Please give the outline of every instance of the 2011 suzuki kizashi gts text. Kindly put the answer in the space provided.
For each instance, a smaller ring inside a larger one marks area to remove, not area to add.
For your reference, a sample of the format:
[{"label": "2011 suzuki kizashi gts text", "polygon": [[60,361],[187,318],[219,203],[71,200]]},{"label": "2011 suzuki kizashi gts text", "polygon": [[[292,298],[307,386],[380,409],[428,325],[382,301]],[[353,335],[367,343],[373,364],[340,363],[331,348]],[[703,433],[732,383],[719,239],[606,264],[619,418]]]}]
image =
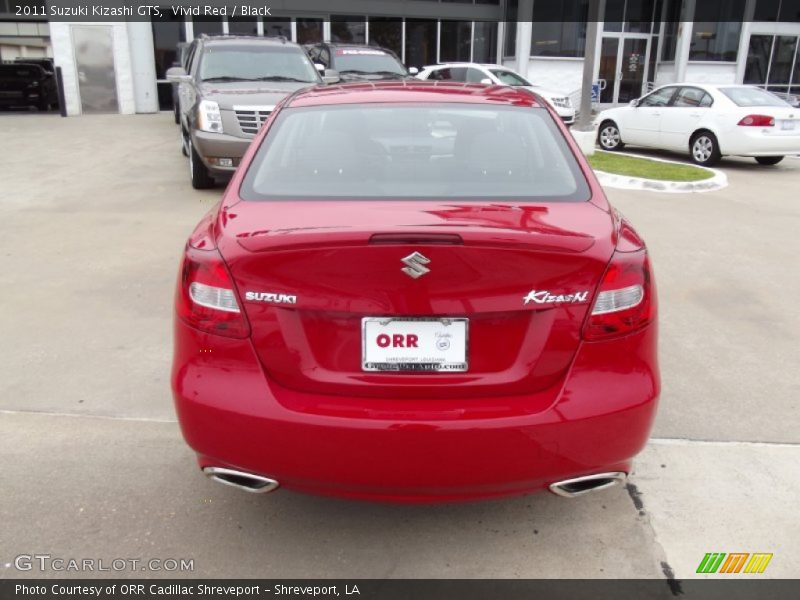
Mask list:
[{"label": "2011 suzuki kizashi gts text", "polygon": [[284,487],[306,492],[391,501],[446,501],[527,493],[544,488],[569,497],[622,482],[649,435],[659,392],[655,286],[645,245],[632,226],[612,208],[566,128],[543,100],[523,89],[467,84],[390,82],[312,88],[287,97],[274,111],[244,157],[221,202],[204,217],[186,244],[177,290],[172,387],[182,431],[208,477],[256,493]]}]

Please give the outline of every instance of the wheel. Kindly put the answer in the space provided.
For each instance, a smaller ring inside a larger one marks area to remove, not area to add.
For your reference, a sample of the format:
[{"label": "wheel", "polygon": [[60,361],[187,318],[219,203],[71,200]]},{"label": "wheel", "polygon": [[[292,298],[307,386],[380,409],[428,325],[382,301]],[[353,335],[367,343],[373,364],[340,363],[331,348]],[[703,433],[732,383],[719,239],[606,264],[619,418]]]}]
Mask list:
[{"label": "wheel", "polygon": [[766,156],[764,157],[756,157],[755,160],[761,165],[770,166],[775,165],[782,161],[784,157],[782,156]]},{"label": "wheel", "polygon": [[174,118],[175,124],[180,124],[180,117],[179,108],[177,104],[177,102],[174,106]]},{"label": "wheel", "polygon": [[185,157],[189,157],[188,148],[188,137],[181,128],[180,142],[181,148],[181,152]]},{"label": "wheel", "polygon": [[624,148],[624,144],[621,139],[621,134],[616,124],[612,121],[607,121],[602,123],[598,132],[598,143],[603,150],[614,151]]},{"label": "wheel", "polygon": [[189,164],[191,182],[194,189],[208,189],[214,187],[214,181],[193,146],[190,139],[188,142]]},{"label": "wheel", "polygon": [[721,155],[717,139],[713,133],[704,131],[694,135],[690,143],[690,150],[692,161],[699,165],[706,166],[711,166],[719,162]]}]

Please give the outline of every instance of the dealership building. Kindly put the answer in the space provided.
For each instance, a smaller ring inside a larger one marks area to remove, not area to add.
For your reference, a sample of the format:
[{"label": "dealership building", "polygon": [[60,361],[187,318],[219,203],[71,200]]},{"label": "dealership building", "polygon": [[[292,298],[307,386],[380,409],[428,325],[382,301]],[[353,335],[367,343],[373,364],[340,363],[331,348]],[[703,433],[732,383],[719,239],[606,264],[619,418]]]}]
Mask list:
[{"label": "dealership building", "polygon": [[[170,108],[171,94],[164,72],[175,63],[178,44],[204,34],[280,35],[299,43],[326,41],[376,44],[392,49],[408,67],[453,61],[468,61],[504,64],[527,76],[532,82],[578,97],[580,90],[586,47],[588,0],[264,0],[272,16],[204,16],[176,15],[165,5],[160,16],[120,22],[49,21],[38,16],[19,17],[10,11],[19,0],[0,0],[0,58],[7,60],[26,55],[51,55],[62,70],[67,110],[70,115],[92,112],[148,113]],[[674,82],[757,84],[780,94],[800,96],[800,0],[604,0],[592,65],[601,105],[626,103],[656,86]],[[206,0],[205,4],[225,7],[225,0]]]}]

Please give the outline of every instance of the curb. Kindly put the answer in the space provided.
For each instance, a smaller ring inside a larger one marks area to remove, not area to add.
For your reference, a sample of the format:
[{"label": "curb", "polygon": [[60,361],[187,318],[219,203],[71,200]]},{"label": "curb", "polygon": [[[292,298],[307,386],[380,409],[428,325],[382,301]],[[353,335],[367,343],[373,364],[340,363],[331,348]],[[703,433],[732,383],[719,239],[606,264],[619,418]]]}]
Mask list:
[{"label": "curb", "polygon": [[[667,193],[699,193],[715,191],[727,187],[728,183],[727,175],[719,170],[699,166],[695,167],[712,172],[714,176],[705,180],[693,182],[684,182],[657,180],[608,173],[603,171],[594,170],[602,186],[619,189],[638,190]],[[685,163],[624,152],[608,153],[674,164],[685,165]],[[607,152],[597,148],[596,152]]]}]

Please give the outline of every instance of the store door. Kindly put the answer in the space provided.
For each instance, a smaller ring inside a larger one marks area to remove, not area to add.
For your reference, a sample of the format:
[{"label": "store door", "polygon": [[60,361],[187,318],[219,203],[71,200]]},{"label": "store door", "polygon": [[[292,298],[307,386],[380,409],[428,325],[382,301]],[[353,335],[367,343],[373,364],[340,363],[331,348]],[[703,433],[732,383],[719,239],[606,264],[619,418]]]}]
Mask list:
[{"label": "store door", "polygon": [[601,47],[599,70],[599,79],[601,83],[601,92],[600,105],[625,104],[643,95],[649,61],[650,43],[649,36],[623,35],[604,35],[602,40]]},{"label": "store door", "polygon": [[119,111],[117,95],[112,32],[111,27],[94,25],[88,26],[73,26],[71,28],[73,49],[77,70],[79,92],[82,113],[115,113]]}]

